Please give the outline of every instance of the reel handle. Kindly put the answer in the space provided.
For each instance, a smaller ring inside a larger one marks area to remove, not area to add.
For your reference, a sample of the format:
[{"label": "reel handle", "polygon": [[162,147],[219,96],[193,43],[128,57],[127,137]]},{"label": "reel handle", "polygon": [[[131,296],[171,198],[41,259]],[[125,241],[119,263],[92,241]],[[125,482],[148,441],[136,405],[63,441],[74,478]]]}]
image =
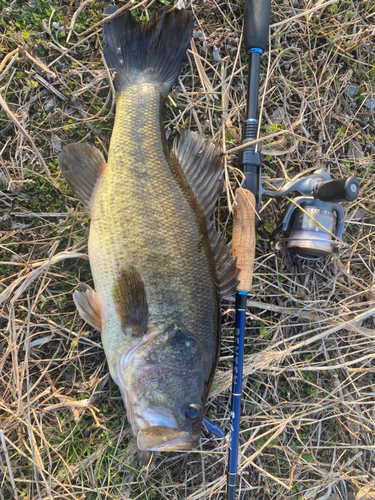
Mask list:
[{"label": "reel handle", "polygon": [[244,42],[247,55],[254,48],[260,49],[264,53],[266,46],[268,37],[270,16],[271,0],[245,0],[244,17]]},{"label": "reel handle", "polygon": [[359,180],[355,177],[350,177],[348,178],[336,179],[319,183],[314,191],[314,198],[326,202],[338,202],[353,201],[357,198],[359,191]]}]

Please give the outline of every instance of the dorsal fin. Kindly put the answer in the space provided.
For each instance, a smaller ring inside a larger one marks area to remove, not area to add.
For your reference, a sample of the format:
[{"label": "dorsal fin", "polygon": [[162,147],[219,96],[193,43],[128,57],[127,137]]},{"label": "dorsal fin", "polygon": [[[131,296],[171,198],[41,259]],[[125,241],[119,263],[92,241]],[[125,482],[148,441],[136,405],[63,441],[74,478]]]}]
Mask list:
[{"label": "dorsal fin", "polygon": [[87,284],[81,283],[81,288],[85,289],[82,293],[76,290],[73,294],[73,299],[76,306],[81,317],[96,330],[101,331],[102,327],[101,322],[101,314],[100,303],[99,298],[96,292],[89,286]]},{"label": "dorsal fin", "polygon": [[67,145],[58,156],[58,162],[62,173],[67,182],[86,209],[90,210],[93,195],[101,175],[107,165],[101,152],[94,146],[88,144],[80,143]]},{"label": "dorsal fin", "polygon": [[202,138],[198,133],[190,131],[182,131],[179,137],[175,141],[172,149],[171,156],[176,159],[178,163],[181,167],[207,218],[211,216],[214,210],[218,196],[222,188],[224,175],[224,160],[221,148],[209,140]]},{"label": "dorsal fin", "polygon": [[143,281],[135,266],[127,266],[121,270],[120,275],[114,285],[112,294],[118,316],[121,322],[122,328],[125,334],[134,336],[141,335],[145,332],[148,320],[148,311],[146,293]]},{"label": "dorsal fin", "polygon": [[238,282],[237,277],[239,271],[236,269],[236,260],[231,257],[231,250],[221,235],[214,229],[212,220],[208,222],[208,234],[215,262],[218,279],[218,287],[221,297],[225,297],[233,294],[236,290],[236,286]]},{"label": "dorsal fin", "polygon": [[238,272],[235,266],[235,261],[231,256],[231,250],[222,237],[213,227],[213,222],[208,219],[214,211],[218,196],[223,186],[224,170],[224,159],[221,148],[209,140],[202,138],[198,133],[190,131],[182,131],[179,138],[175,141],[171,154],[181,167],[207,218],[207,224],[208,234],[215,262],[218,279],[218,288],[222,298],[235,292],[235,288],[238,282],[236,278]]}]

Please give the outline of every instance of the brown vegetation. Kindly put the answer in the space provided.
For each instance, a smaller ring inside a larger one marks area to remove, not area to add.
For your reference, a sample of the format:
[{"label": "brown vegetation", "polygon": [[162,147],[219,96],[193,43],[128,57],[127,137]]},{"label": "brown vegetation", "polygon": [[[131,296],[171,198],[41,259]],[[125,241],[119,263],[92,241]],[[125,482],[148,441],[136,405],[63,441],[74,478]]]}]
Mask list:
[{"label": "brown vegetation", "polygon": [[[57,166],[57,153],[67,142],[88,141],[107,153],[114,115],[113,89],[108,69],[103,65],[101,46],[103,0],[70,1],[66,0],[1,1],[0,23],[0,313],[0,499],[224,499],[227,443],[203,432],[198,451],[158,455],[147,470],[140,465],[117,388],[109,377],[99,334],[81,320],[75,310],[71,295],[81,281],[92,284],[86,253],[89,222],[85,211],[67,188]],[[373,0],[273,0],[269,48],[261,63],[261,129],[265,186],[277,187],[300,173],[325,165],[336,178],[355,174],[362,180],[359,199],[347,206],[346,249],[338,256],[322,262],[298,261],[269,251],[267,241],[281,213],[283,201],[264,202],[257,246],[254,285],[249,296],[239,480],[240,499],[361,500],[375,498],[375,347],[374,182],[375,99],[374,32],[375,6]],[[239,145],[246,95],[247,65],[241,43],[242,1],[187,0],[195,16],[195,34],[182,71],[168,99],[166,121],[168,138],[182,128],[193,128],[223,144],[228,156],[226,191],[221,198],[216,215],[217,226],[230,238],[233,191],[240,179],[234,149]],[[233,301],[223,303],[222,355],[206,413],[224,430],[228,430],[234,314]],[[167,0],[137,0],[129,4],[138,18],[145,20]]]}]

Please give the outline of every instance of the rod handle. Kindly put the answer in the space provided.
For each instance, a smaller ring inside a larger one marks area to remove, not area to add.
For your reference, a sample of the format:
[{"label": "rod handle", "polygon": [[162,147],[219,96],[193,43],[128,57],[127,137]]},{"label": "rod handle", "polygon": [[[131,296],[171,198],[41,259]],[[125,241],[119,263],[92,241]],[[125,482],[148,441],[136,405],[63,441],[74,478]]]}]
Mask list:
[{"label": "rod handle", "polygon": [[347,178],[337,179],[323,182],[319,185],[314,193],[314,198],[318,199],[324,202],[354,201],[357,197],[359,193],[359,180],[355,177],[351,177]]},{"label": "rod handle", "polygon": [[243,291],[247,292],[251,290],[255,255],[256,234],[255,227],[255,215],[256,202],[254,194],[250,191],[244,188],[240,188],[236,193],[236,204],[233,211],[232,255],[237,259],[236,265],[239,270],[237,291]]},{"label": "rod handle", "polygon": [[265,51],[268,37],[270,18],[271,0],[245,0],[244,19],[244,24],[243,28],[246,53],[248,53],[255,48]]}]

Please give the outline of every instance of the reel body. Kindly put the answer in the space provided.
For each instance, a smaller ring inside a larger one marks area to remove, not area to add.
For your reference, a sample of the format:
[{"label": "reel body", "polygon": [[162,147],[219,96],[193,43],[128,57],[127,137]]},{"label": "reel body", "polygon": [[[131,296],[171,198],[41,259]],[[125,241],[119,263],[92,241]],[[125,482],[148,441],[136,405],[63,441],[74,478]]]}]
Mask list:
[{"label": "reel body", "polygon": [[270,241],[271,248],[277,250],[286,250],[302,258],[314,259],[326,256],[338,252],[340,247],[339,240],[341,240],[344,231],[345,217],[345,210],[340,204],[336,203],[323,202],[310,197],[299,197],[288,205],[282,217],[281,222],[272,235]]},{"label": "reel body", "polygon": [[346,211],[339,202],[355,200],[359,193],[359,183],[357,178],[353,177],[332,180],[329,172],[325,169],[319,169],[312,175],[292,181],[279,191],[268,191],[260,189],[261,195],[269,197],[279,197],[295,191],[301,195],[287,205],[280,222],[270,238],[270,245],[272,250],[286,250],[304,259],[316,259],[336,253],[343,247],[342,236],[344,231]]}]

